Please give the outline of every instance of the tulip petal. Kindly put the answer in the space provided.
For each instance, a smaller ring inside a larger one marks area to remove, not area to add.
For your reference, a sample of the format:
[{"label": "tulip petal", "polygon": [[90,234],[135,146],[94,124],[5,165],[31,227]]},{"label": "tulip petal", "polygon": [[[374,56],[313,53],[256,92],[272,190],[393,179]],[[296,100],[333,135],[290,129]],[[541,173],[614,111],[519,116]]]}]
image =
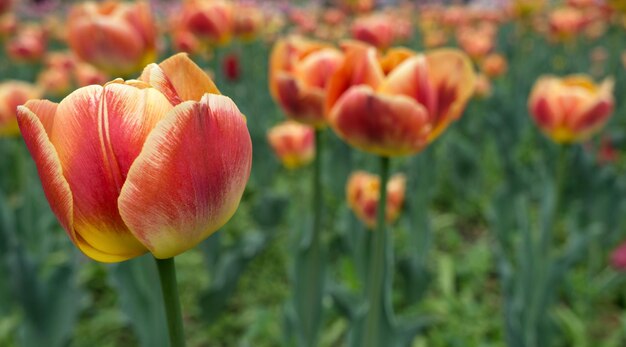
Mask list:
[{"label": "tulip petal", "polygon": [[414,100],[402,95],[391,95],[375,94],[370,86],[356,86],[349,89],[337,102],[329,115],[329,122],[338,135],[350,144],[362,150],[385,156],[392,156],[416,153],[426,145],[426,141],[430,128],[426,109]]},{"label": "tulip petal", "polygon": [[119,199],[119,209],[123,219],[135,236],[158,258],[172,257],[194,246],[226,223],[234,213],[238,205],[250,173],[252,147],[245,120],[231,99],[221,95],[207,94],[198,102],[185,102],[174,108],[149,136],[141,153],[131,168]]},{"label": "tulip petal", "polygon": [[325,124],[324,111],[324,92],[322,88],[307,87],[288,74],[283,73],[276,76],[277,96],[277,100],[289,117],[300,122],[314,126],[321,126]]},{"label": "tulip petal", "polygon": [[63,174],[61,164],[56,150],[50,141],[42,121],[53,118],[56,104],[39,100],[34,100],[18,108],[18,120],[23,138],[34,160],[38,170],[44,192],[53,212],[72,241],[83,253],[95,260],[105,262],[115,262],[124,260],[129,258],[102,252],[94,248],[77,235],[74,228],[73,207],[73,196],[68,183]]},{"label": "tulip petal", "polygon": [[339,99],[350,87],[358,85],[366,85],[376,89],[384,78],[384,73],[378,61],[376,49],[372,47],[358,44],[348,44],[343,63],[335,72],[328,83],[327,90],[326,105],[326,109],[330,110]]},{"label": "tulip petal", "polygon": [[74,227],[85,242],[102,252],[128,258],[142,254],[147,250],[132,235],[120,217],[117,207],[117,200],[128,171],[135,158],[139,155],[145,139],[156,124],[173,107],[162,94],[152,88],[139,89],[125,84],[113,83],[104,86],[91,86],[82,88],[71,94],[59,104],[51,136],[51,141],[57,150],[63,167],[63,172],[74,195]]},{"label": "tulip petal", "polygon": [[159,64],[151,64],[146,67],[141,75],[140,80],[148,83],[165,95],[172,104],[176,105],[184,101],[194,100],[199,101],[205,93],[217,94],[221,94],[217,87],[205,72],[201,69],[188,57],[186,53],[179,53],[165,60]]},{"label": "tulip petal", "polygon": [[429,137],[429,142],[431,142],[439,136],[447,127],[452,121],[456,120],[461,116],[466,104],[473,94],[475,85],[476,77],[471,61],[465,54],[458,50],[454,49],[438,49],[432,51],[426,55],[428,64],[429,79],[433,84],[437,94],[437,113],[434,120],[431,114],[431,124],[433,124],[433,129]]}]

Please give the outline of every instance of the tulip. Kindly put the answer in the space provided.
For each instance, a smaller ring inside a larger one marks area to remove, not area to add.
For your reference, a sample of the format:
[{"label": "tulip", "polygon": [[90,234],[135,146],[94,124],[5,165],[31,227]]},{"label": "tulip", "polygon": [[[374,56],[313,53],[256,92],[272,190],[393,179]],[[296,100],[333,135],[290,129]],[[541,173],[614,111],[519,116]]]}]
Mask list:
[{"label": "tulip", "polygon": [[244,4],[238,6],[234,12],[234,19],[233,28],[234,34],[244,40],[251,40],[255,38],[264,22],[264,17],[262,12],[257,6],[249,5],[242,5]]},{"label": "tulip", "polygon": [[68,43],[73,52],[81,59],[110,74],[127,76],[137,71],[155,59],[156,55],[155,43],[156,39],[156,30],[149,6],[146,2],[137,2],[133,4],[108,1],[101,3],[88,2],[74,5],[69,13],[67,22],[68,34]]},{"label": "tulip", "polygon": [[45,193],[55,214],[73,242],[87,256],[102,262],[117,262],[136,257],[149,251],[158,259],[170,258],[196,245],[228,221],[237,208],[250,172],[251,162],[251,142],[244,118],[230,98],[220,95],[210,79],[184,55],[177,55],[157,65],[152,63],[144,71],[140,80],[123,82],[120,78],[103,86],[94,85],[77,89],[58,104],[45,100],[32,100],[18,108],[18,122],[28,148],[36,163]]},{"label": "tulip", "polygon": [[226,78],[231,81],[235,81],[239,79],[240,75],[240,68],[239,55],[236,53],[232,53],[223,58],[223,71]]},{"label": "tulip", "polygon": [[180,15],[175,21],[175,28],[184,32],[189,32],[199,39],[209,43],[222,45],[227,43],[230,39],[233,33],[234,25],[234,14],[233,7],[229,2],[223,1],[216,1],[191,0],[185,2]]},{"label": "tulip", "polygon": [[270,129],[267,134],[268,141],[277,156],[285,167],[289,169],[295,169],[306,165],[313,161],[315,157],[315,139],[314,128],[301,124],[297,122],[288,120]]},{"label": "tulip", "polygon": [[474,27],[468,27],[460,28],[457,34],[457,40],[460,47],[474,59],[479,60],[486,56],[493,48],[495,44],[496,28],[491,25],[483,25],[485,26]]},{"label": "tulip", "polygon": [[35,61],[41,59],[46,51],[47,43],[46,35],[44,31],[40,26],[33,25],[29,25],[18,29],[16,36],[7,41],[6,46],[6,51],[11,58],[18,61]]},{"label": "tulip", "polygon": [[[473,94],[475,75],[470,61],[467,56],[458,50],[450,49],[433,50],[424,54],[418,54],[407,49],[392,50],[386,55],[400,57],[401,59],[378,59],[376,48],[359,45],[351,45],[346,52],[344,62],[330,79],[327,96],[328,123],[342,139],[358,149],[383,156],[397,156],[417,153],[441,134],[449,124],[460,117],[468,100]],[[395,61],[397,65],[388,65],[383,68],[382,62]]]},{"label": "tulip", "polygon": [[500,54],[496,53],[492,53],[485,57],[481,65],[482,71],[485,75],[491,78],[498,77],[505,73],[508,67],[507,61],[505,57]]},{"label": "tulip", "polygon": [[343,62],[343,54],[338,50],[319,42],[309,41],[299,37],[293,36],[278,41],[273,48],[270,59],[270,70],[269,81],[271,95],[283,109],[289,118],[319,128],[323,127],[326,123],[324,112],[324,102],[326,94],[326,86],[333,72]]},{"label": "tulip", "polygon": [[549,22],[551,33],[555,39],[571,39],[586,26],[588,23],[582,11],[578,9],[570,7],[562,7],[552,11],[549,16]]},{"label": "tulip", "polygon": [[0,136],[15,136],[19,135],[19,130],[16,115],[16,108],[30,99],[41,97],[41,90],[37,87],[27,82],[10,80],[0,83]]},{"label": "tulip", "polygon": [[[361,171],[357,171],[350,176],[347,183],[346,190],[348,204],[358,218],[372,230],[376,224],[377,209],[379,200],[380,182],[380,177]],[[399,216],[404,202],[406,181],[405,175],[398,174],[391,177],[387,184],[387,196],[386,223],[393,223]]]},{"label": "tulip", "polygon": [[538,127],[549,137],[557,143],[572,143],[584,141],[599,131],[608,120],[614,108],[613,89],[613,80],[609,78],[605,79],[599,86],[585,75],[573,75],[563,78],[559,78],[552,76],[543,76],[535,84],[531,92],[528,103],[529,110]]},{"label": "tulip", "polygon": [[397,39],[396,34],[396,27],[395,18],[388,16],[379,14],[366,17],[359,18],[352,24],[352,37],[357,40],[362,41],[381,49],[386,49]]},{"label": "tulip", "polygon": [[611,254],[610,261],[611,265],[615,270],[620,271],[625,271],[626,269],[626,242],[622,242],[617,248],[615,248]]}]

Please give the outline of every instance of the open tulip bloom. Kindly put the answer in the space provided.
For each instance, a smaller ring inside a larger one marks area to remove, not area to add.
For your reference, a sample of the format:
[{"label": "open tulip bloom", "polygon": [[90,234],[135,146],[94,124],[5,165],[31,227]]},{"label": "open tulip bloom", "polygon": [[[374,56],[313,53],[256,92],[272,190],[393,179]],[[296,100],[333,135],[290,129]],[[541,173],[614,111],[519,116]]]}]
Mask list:
[{"label": "open tulip bloom", "polygon": [[158,259],[171,258],[195,246],[227,222],[237,209],[251,170],[251,142],[245,119],[231,99],[221,94],[207,75],[184,54],[179,54],[160,63],[148,65],[139,79],[130,81],[116,80],[101,86],[95,85],[77,89],[58,104],[45,100],[31,100],[18,108],[18,122],[25,142],[37,166],[45,194],[56,216],[74,244],[87,256],[102,262],[119,262],[150,252]]},{"label": "open tulip bloom", "polygon": [[365,317],[355,326],[350,340],[352,346],[384,346],[390,341],[384,327],[393,325],[390,287],[392,250],[385,226],[388,215],[388,201],[389,157],[418,153],[439,136],[451,123],[459,118],[473,93],[476,76],[469,57],[461,51],[453,49],[441,49],[419,54],[405,48],[392,48],[382,58],[374,47],[356,42],[349,42],[344,45],[345,55],[342,63],[328,81],[326,103],[326,118],[331,128],[347,143],[361,150],[380,156],[381,162],[376,211],[376,219],[371,218],[368,222],[369,227],[376,225],[376,230],[370,235],[368,272],[365,293],[369,304]]}]

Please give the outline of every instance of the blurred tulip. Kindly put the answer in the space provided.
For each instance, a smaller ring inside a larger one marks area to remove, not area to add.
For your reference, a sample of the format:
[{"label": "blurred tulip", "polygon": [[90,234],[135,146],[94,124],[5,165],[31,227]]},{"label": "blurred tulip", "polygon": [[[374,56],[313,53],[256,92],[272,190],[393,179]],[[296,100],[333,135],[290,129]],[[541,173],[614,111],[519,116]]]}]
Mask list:
[{"label": "blurred tulip", "polygon": [[440,47],[445,45],[448,41],[448,37],[445,31],[438,29],[429,29],[423,33],[424,46],[429,49]]},{"label": "blurred tulip", "polygon": [[17,29],[17,20],[14,14],[11,13],[0,16],[0,39],[6,39],[14,35]]},{"label": "blurred tulip", "polygon": [[392,45],[396,39],[396,27],[395,18],[385,15],[379,14],[356,19],[351,28],[352,36],[354,39],[368,43],[380,49],[385,49]]},{"label": "blurred tulip", "polygon": [[520,18],[528,18],[539,12],[544,8],[546,4],[546,0],[514,0],[512,4],[512,8],[515,15]]},{"label": "blurred tulip", "polygon": [[156,58],[155,42],[156,38],[156,30],[149,6],[146,2],[126,3],[120,3],[112,1],[107,1],[102,3],[87,2],[74,5],[69,13],[67,22],[68,36],[68,43],[73,52],[81,59],[112,75],[128,76],[136,72]]},{"label": "blurred tulip", "polygon": [[177,55],[161,63],[148,66],[144,72],[147,81],[123,81],[119,79],[102,86],[89,86],[78,89],[58,104],[45,100],[32,100],[18,108],[18,122],[27,146],[36,163],[45,193],[53,211],[76,246],[89,257],[102,262],[116,262],[132,258],[149,251],[157,258],[170,258],[196,245],[228,221],[237,208],[250,172],[251,162],[251,144],[244,117],[229,97],[213,93],[214,85],[203,72],[184,55]]},{"label": "blurred tulip", "polygon": [[[363,171],[357,171],[350,175],[347,183],[346,190],[348,205],[359,219],[369,228],[372,229],[376,226],[377,209],[380,198],[380,179],[377,175],[373,175]],[[387,223],[392,223],[398,219],[405,199],[405,192],[406,180],[405,176],[401,174],[397,174],[392,177],[387,184],[387,196],[386,219]]]},{"label": "blurred tulip", "polygon": [[460,47],[471,57],[476,60],[482,59],[484,57],[492,50],[495,44],[496,29],[490,25],[483,25],[485,26],[471,27],[462,27],[457,32],[457,40]]},{"label": "blurred tulip", "polygon": [[376,0],[334,0],[335,5],[347,11],[351,12],[362,13],[371,11],[375,5]]},{"label": "blurred tulip", "polygon": [[39,98],[41,95],[41,91],[37,86],[22,81],[11,80],[0,83],[0,137],[5,136],[16,136],[20,134],[16,116],[16,108],[30,99]]},{"label": "blurred tulip", "polygon": [[477,76],[474,94],[477,98],[481,99],[488,98],[492,93],[492,84],[490,80],[485,74],[481,73],[477,75]]},{"label": "blurred tulip", "polygon": [[331,127],[340,137],[353,146],[364,151],[384,156],[404,155],[417,153],[441,134],[449,124],[460,117],[474,89],[475,75],[471,62],[464,53],[453,49],[440,49],[421,54],[410,54],[408,49],[392,50],[388,54],[401,55],[405,59],[398,59],[395,66],[384,68],[378,58],[376,49],[372,47],[354,45],[348,47],[343,64],[330,79],[327,95],[328,120]]},{"label": "blurred tulip", "polygon": [[308,164],[315,158],[315,137],[314,128],[289,120],[272,127],[268,132],[267,137],[270,145],[279,159],[286,168],[291,169],[299,168]]},{"label": "blurred tulip", "polygon": [[622,242],[619,246],[612,251],[610,259],[611,266],[618,271],[626,271],[626,242]]},{"label": "blurred tulip", "polygon": [[231,53],[224,57],[223,62],[223,72],[225,77],[230,81],[237,81],[240,76],[240,68],[239,55],[236,53]]},{"label": "blurred tulip", "polygon": [[596,85],[591,79],[584,75],[574,75],[563,78],[559,78],[552,76],[541,77],[535,84],[531,92],[528,103],[530,113],[540,129],[549,137],[557,143],[572,143],[586,140],[601,129],[609,118],[614,108],[613,89],[613,80],[609,78],[605,79],[600,85]]},{"label": "blurred tulip", "polygon": [[571,39],[584,28],[587,23],[584,13],[580,10],[572,7],[562,7],[554,10],[549,14],[549,23],[552,36],[556,39]]},{"label": "blurred tulip", "polygon": [[279,40],[275,45],[271,53],[270,62],[269,83],[272,97],[277,101],[289,118],[316,127],[323,127],[326,123],[324,112],[324,104],[327,83],[334,70],[343,62],[343,54],[338,50],[320,42],[311,41],[295,36]]},{"label": "blurred tulip", "polygon": [[19,61],[35,61],[41,59],[46,51],[47,43],[46,35],[44,31],[40,26],[34,25],[28,25],[18,29],[17,34],[6,43],[7,54],[13,59]]},{"label": "blurred tulip", "polygon": [[263,14],[257,6],[249,4],[242,4],[237,6],[234,12],[234,34],[244,40],[251,40],[255,38],[260,31],[263,24],[264,18]]},{"label": "blurred tulip", "polygon": [[93,66],[86,63],[81,62],[76,64],[74,68],[74,76],[76,85],[80,87],[85,86],[96,84],[102,85],[107,82],[108,76],[104,73]]},{"label": "blurred tulip", "polygon": [[37,78],[37,84],[44,90],[46,95],[57,97],[61,97],[67,95],[71,91],[72,85],[71,75],[69,70],[61,69],[52,69],[48,68],[40,72]]},{"label": "blurred tulip", "polygon": [[498,77],[506,73],[508,66],[506,59],[501,54],[493,53],[486,56],[481,65],[482,71],[485,75],[491,78]]},{"label": "blurred tulip", "polygon": [[200,40],[213,44],[222,45],[227,43],[231,39],[234,28],[234,13],[232,3],[219,0],[190,0],[184,2],[180,15],[174,22],[175,30],[184,32],[188,32],[192,34]]}]

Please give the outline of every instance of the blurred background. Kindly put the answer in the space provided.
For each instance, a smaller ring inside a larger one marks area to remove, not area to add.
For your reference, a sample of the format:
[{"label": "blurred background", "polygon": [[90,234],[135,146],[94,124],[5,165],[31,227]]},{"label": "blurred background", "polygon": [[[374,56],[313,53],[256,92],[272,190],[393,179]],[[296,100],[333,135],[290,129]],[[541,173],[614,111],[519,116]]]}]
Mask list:
[{"label": "blurred background", "polygon": [[[314,317],[320,328],[313,339],[300,332],[293,302],[299,295],[302,272],[298,270],[302,235],[311,221],[312,171],[309,159],[295,165],[282,161],[276,144],[268,140],[268,131],[286,117],[269,92],[269,56],[275,42],[293,33],[334,45],[346,39],[362,40],[383,52],[396,45],[423,52],[438,47],[459,47],[471,57],[478,76],[476,89],[461,118],[421,153],[393,160],[391,171],[406,178],[397,218],[390,226],[395,256],[389,294],[395,312],[394,327],[389,330],[389,346],[521,346],[626,347],[626,246],[620,246],[626,239],[626,162],[623,154],[626,147],[626,2],[619,0],[380,1],[370,0],[320,1],[149,1],[147,20],[152,31],[135,33],[139,16],[129,16],[93,40],[101,43],[113,36],[112,46],[93,47],[75,31],[78,17],[91,15],[75,10],[84,2],[55,0],[0,0],[0,317],[0,347],[168,346],[157,272],[150,255],[113,265],[89,260],[74,247],[52,213],[41,188],[37,171],[15,123],[15,107],[34,97],[58,101],[82,85],[101,84],[118,77],[136,78],[147,63],[184,51],[215,80],[222,93],[232,98],[246,117],[254,148],[251,177],[237,214],[222,229],[195,248],[177,257],[178,279],[188,346],[345,346],[362,308],[362,291],[368,269],[362,240],[371,232],[346,199],[346,183],[354,171],[378,172],[376,159],[348,146],[330,130],[323,132],[322,179],[323,220],[321,242],[323,248],[320,315]],[[548,74],[559,76],[582,74],[599,83],[606,78],[614,79],[612,117],[590,137],[571,145],[558,144],[539,130],[528,106],[531,89],[540,76]],[[107,57],[117,40],[127,43],[123,56]],[[101,2],[97,11],[104,18],[117,5]],[[551,243],[542,239],[547,229],[553,230]]]}]

